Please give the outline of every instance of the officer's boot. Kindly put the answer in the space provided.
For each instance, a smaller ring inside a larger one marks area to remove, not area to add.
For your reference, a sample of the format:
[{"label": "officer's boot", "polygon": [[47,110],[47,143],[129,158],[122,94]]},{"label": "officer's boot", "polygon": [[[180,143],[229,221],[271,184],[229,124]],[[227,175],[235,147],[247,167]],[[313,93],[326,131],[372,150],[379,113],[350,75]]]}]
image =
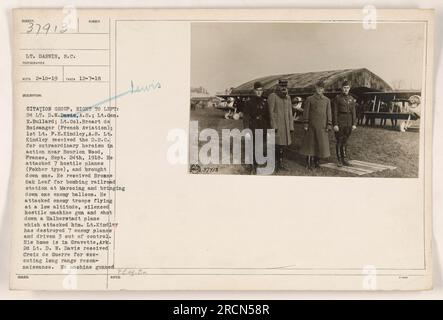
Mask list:
[{"label": "officer's boot", "polygon": [[340,148],[340,152],[342,157],[342,162],[344,166],[350,166],[352,165],[348,162],[345,151],[345,146],[342,145]]},{"label": "officer's boot", "polygon": [[314,157],[314,166],[315,168],[319,168],[320,166],[320,161],[319,157],[315,156]]},{"label": "officer's boot", "polygon": [[276,144],[275,147],[275,151],[274,149],[275,159],[275,172],[278,173],[280,169],[280,165],[279,160],[280,162],[279,153],[279,148]]},{"label": "officer's boot", "polygon": [[336,147],[336,151],[337,161],[337,165],[338,167],[342,167],[343,165],[341,156],[340,151],[340,146],[337,142]]},{"label": "officer's boot", "polygon": [[285,147],[281,146],[279,148],[279,155],[278,153],[279,161],[278,159],[280,170],[285,170],[283,171],[289,170],[283,165],[284,153],[284,148]]},{"label": "officer's boot", "polygon": [[255,156],[254,156],[252,165],[251,165],[250,169],[250,173],[251,175],[255,175],[257,173],[257,169],[258,165],[256,161]]}]

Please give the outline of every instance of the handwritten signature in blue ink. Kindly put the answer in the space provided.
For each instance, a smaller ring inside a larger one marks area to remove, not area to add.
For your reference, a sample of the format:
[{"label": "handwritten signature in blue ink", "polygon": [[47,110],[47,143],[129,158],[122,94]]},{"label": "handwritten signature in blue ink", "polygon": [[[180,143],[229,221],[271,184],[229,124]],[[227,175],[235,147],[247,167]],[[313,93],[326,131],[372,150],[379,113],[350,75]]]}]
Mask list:
[{"label": "handwritten signature in blue ink", "polygon": [[63,118],[78,118],[81,113],[87,111],[91,110],[92,108],[97,107],[103,104],[122,97],[129,94],[134,94],[138,93],[147,92],[161,88],[161,86],[160,82],[152,82],[151,84],[143,86],[135,86],[132,80],[131,79],[130,89],[121,93],[104,100],[98,102],[94,104],[84,108],[81,110],[77,112],[73,113],[62,113],[61,116]]}]

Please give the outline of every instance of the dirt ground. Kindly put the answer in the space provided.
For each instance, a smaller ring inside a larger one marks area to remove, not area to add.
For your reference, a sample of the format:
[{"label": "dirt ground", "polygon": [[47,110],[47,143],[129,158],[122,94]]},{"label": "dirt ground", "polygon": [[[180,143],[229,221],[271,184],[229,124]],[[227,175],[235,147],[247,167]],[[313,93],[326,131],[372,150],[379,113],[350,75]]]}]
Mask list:
[{"label": "dirt ground", "polygon": [[[352,159],[386,165],[395,166],[395,170],[387,170],[364,175],[364,177],[409,177],[413,178],[418,176],[419,136],[419,132],[400,132],[391,129],[389,125],[384,128],[380,127],[358,127],[352,134],[349,141],[349,154]],[[288,170],[273,174],[280,175],[305,176],[339,176],[352,177],[358,175],[327,168],[320,168],[310,171],[305,168],[305,159],[297,153],[303,133],[302,124],[296,124],[292,144],[288,151],[288,159],[285,160],[284,165]],[[191,120],[198,120],[199,130],[210,128],[216,129],[221,137],[221,130],[237,128],[243,130],[242,120],[224,119],[224,111],[217,109],[198,109],[191,111]],[[238,164],[223,165],[218,163],[208,165],[200,165],[201,169],[200,173],[215,174],[250,174],[249,166]],[[331,158],[322,160],[322,163],[336,161],[335,154],[335,138],[331,131],[330,140]],[[206,142],[199,142],[200,147]]]}]

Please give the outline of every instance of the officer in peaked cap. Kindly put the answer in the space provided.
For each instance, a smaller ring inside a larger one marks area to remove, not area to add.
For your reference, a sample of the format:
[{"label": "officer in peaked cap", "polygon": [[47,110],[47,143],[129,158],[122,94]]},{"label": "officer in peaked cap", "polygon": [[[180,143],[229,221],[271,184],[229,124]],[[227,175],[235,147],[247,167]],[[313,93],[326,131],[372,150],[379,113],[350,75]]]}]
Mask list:
[{"label": "officer in peaked cap", "polygon": [[337,165],[340,167],[344,165],[346,166],[350,166],[348,148],[348,140],[353,130],[355,130],[357,125],[356,108],[356,99],[349,94],[351,85],[347,80],[343,80],[341,88],[342,92],[333,99],[332,108],[332,115],[333,127],[336,139],[336,145]]},{"label": "officer in peaked cap", "polygon": [[283,87],[281,88],[286,88],[287,91],[288,81],[287,79],[279,79],[278,82],[278,86]]}]

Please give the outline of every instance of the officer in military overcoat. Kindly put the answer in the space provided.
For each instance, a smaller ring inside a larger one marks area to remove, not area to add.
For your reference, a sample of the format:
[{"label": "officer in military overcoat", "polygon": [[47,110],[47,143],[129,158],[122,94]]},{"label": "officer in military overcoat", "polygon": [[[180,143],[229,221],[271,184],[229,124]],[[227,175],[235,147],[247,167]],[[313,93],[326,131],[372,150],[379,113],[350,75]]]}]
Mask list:
[{"label": "officer in military overcoat", "polygon": [[270,127],[275,130],[275,137],[276,167],[277,171],[286,170],[288,169],[283,166],[283,160],[285,157],[285,153],[287,146],[291,145],[292,141],[291,135],[294,130],[294,124],[292,110],[292,104],[291,99],[288,93],[288,79],[280,79],[276,88],[275,91],[268,96],[267,100],[269,111]]},{"label": "officer in military overcoat", "polygon": [[312,169],[312,166],[318,168],[320,164],[320,158],[327,158],[330,156],[329,137],[329,131],[332,125],[331,106],[330,99],[324,95],[324,89],[325,85],[322,81],[318,81],[315,86],[316,93],[305,100],[303,108],[304,110],[303,115],[304,129],[305,131],[299,152],[306,157],[306,164],[308,169]]}]

